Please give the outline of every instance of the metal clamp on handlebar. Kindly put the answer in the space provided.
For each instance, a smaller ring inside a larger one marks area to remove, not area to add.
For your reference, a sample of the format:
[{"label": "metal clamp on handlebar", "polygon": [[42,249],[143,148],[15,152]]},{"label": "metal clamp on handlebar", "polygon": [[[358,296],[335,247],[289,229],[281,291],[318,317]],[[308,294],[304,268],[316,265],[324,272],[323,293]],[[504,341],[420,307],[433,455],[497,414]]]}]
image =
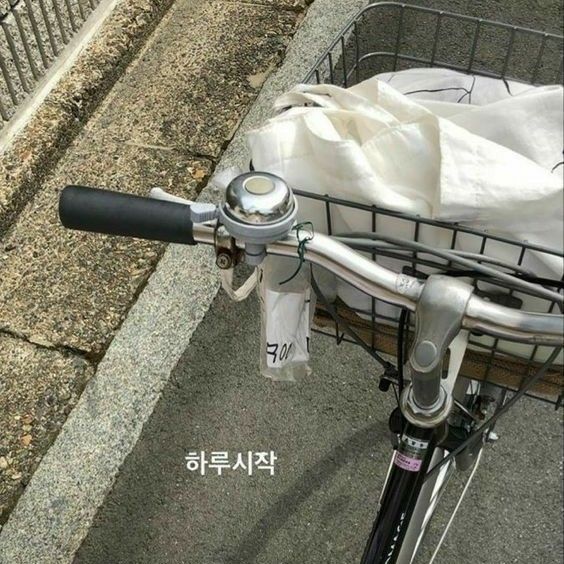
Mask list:
[{"label": "metal clamp on handlebar", "polygon": [[410,351],[407,368],[411,378],[411,384],[404,389],[401,400],[401,409],[407,420],[420,427],[436,427],[448,417],[452,408],[452,397],[441,384],[444,358],[448,347],[461,329],[466,307],[473,291],[471,286],[459,280],[439,275],[432,275],[427,280],[415,311],[416,321],[414,341]]}]

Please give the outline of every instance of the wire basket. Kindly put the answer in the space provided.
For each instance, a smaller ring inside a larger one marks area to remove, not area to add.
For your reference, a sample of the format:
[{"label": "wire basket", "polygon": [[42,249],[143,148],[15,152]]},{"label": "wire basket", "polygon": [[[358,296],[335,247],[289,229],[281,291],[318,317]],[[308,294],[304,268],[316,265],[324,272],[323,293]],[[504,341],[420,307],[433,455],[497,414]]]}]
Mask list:
[{"label": "wire basket", "polygon": [[[348,87],[380,73],[419,67],[440,67],[495,78],[533,84],[562,83],[562,37],[524,28],[407,4],[385,2],[368,6],[354,17],[332,43],[305,78],[306,83],[327,83]],[[417,217],[394,211],[302,190],[294,190],[297,197],[309,199],[308,204],[324,207],[326,233],[333,234],[334,216],[337,210],[351,210],[366,214],[375,233],[380,223],[392,220],[403,223],[403,231],[409,229],[413,241],[419,241],[422,233],[431,228],[440,230],[450,241],[450,249],[454,249],[461,237],[465,237],[465,247],[471,246],[476,254],[487,254],[492,245],[504,248],[505,256],[512,258],[517,267],[526,264],[532,254],[563,258],[560,252],[469,228],[462,225]],[[525,354],[515,354],[499,339],[472,334],[460,375],[477,380],[488,381],[507,390],[518,390],[553,350],[549,347],[529,346]],[[338,344],[343,341],[356,342],[350,336],[351,329],[374,352],[396,355],[399,308],[390,315],[381,315],[378,299],[366,296],[370,307],[359,312],[338,299],[330,314],[326,307],[319,305],[316,311],[316,331],[336,338]],[[460,267],[439,258],[426,256],[414,251],[407,254],[387,248],[377,255],[399,260],[404,273],[423,278],[431,271],[461,276]],[[520,308],[525,294],[490,279],[474,278],[475,293],[510,307]],[[561,405],[564,378],[561,365],[554,365],[527,395]],[[556,302],[535,298],[535,310],[541,312],[559,312]],[[562,280],[542,280],[543,286],[562,292]],[[407,343],[412,334],[408,327]]]}]

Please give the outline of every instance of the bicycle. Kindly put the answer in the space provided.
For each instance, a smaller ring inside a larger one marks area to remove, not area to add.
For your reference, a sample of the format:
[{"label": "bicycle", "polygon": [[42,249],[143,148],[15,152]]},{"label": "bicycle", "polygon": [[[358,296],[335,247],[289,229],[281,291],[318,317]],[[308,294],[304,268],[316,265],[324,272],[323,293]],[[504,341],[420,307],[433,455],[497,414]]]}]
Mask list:
[{"label": "bicycle", "polygon": [[[394,450],[378,507],[378,513],[360,563],[369,564],[413,561],[443,491],[455,468],[469,471],[469,479],[435,551],[435,557],[476,470],[485,444],[495,439],[494,427],[497,420],[525,394],[561,405],[562,372],[554,365],[563,346],[563,315],[554,312],[564,304],[561,281],[536,278],[519,270],[528,253],[544,253],[563,259],[562,253],[453,224],[445,223],[290,188],[283,180],[267,173],[253,171],[236,177],[229,185],[222,206],[187,202],[158,191],[148,198],[78,186],[66,187],[61,194],[59,212],[63,226],[73,229],[192,245],[200,243],[215,246],[218,267],[228,269],[243,261],[256,266],[268,255],[297,258],[332,272],[371,298],[369,319],[359,317],[350,307],[327,300],[313,275],[312,286],[319,299],[318,331],[362,346],[385,369],[379,385],[383,391],[393,388],[399,403],[389,420]],[[505,79],[510,77],[512,58],[521,35],[539,41],[532,69],[520,61],[533,83],[544,73],[546,81],[550,80],[544,58],[556,36],[494,22],[424,8],[386,2],[367,7],[351,20],[306,77],[306,82],[327,80],[345,86],[381,70],[386,59],[394,70],[404,64],[438,66]],[[387,247],[363,246],[354,238],[338,241],[331,234],[331,212],[340,206],[370,214],[375,232],[379,217],[397,218],[413,226],[413,246],[405,241]],[[450,20],[472,26],[470,65],[438,59],[441,26]],[[379,16],[378,9],[394,12],[400,24],[392,48],[362,53],[362,23]],[[316,232],[305,242],[293,229],[300,198],[317,202],[327,210],[328,235]],[[509,35],[509,45],[498,70],[479,67],[479,36],[491,27]],[[429,56],[411,55],[404,34],[410,16],[436,18]],[[499,274],[492,273],[484,250],[490,241],[512,246],[519,258],[513,269],[503,264]],[[440,252],[419,242],[419,233],[425,226],[443,229],[452,234],[450,249]],[[461,236],[476,237],[481,251],[479,259],[466,259],[455,252],[456,239]],[[503,340],[532,344],[530,357],[524,361],[501,347]],[[538,297],[547,308],[547,313],[519,311],[521,294]],[[398,307],[398,321],[383,320],[375,307],[379,300]],[[374,262],[377,254],[404,261],[403,271],[394,272]],[[397,367],[381,356],[381,352],[397,354]],[[354,251],[371,249],[372,260]],[[462,282],[461,275],[472,275],[473,283]],[[515,377],[515,370],[525,373],[524,377]]]}]

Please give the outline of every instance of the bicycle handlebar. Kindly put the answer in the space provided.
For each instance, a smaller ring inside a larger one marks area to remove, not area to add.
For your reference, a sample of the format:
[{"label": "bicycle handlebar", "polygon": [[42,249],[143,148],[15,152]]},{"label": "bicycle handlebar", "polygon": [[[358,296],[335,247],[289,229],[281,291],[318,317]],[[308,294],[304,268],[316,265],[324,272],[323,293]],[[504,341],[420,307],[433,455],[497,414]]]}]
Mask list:
[{"label": "bicycle handlebar", "polygon": [[194,245],[196,244],[192,236],[193,224],[190,214],[190,206],[182,204],[112,191],[82,186],[67,186],[62,192],[59,201],[59,216],[64,226],[71,229],[115,235],[129,236],[145,239]]},{"label": "bicycle handlebar", "polygon": [[[214,226],[192,223],[189,205],[81,186],[68,186],[62,192],[59,203],[59,215],[64,226],[73,229],[193,245],[199,243],[214,245]],[[364,257],[343,244],[325,235],[316,233],[305,247],[304,259],[328,270],[370,296],[414,311],[425,283],[411,276],[396,273]],[[541,345],[561,346],[563,342],[564,316],[556,314],[529,313],[494,304],[473,295],[468,302],[463,322],[463,328],[479,331],[495,337]],[[298,257],[298,238],[292,233],[285,239],[266,245],[267,254],[291,257]],[[237,242],[239,247],[244,248],[244,244]]]},{"label": "bicycle handlebar", "polygon": [[[317,233],[306,243],[304,259],[326,269],[367,294],[397,306],[402,306],[414,311],[424,286],[424,282],[408,275],[396,273],[364,257],[343,244],[326,235]],[[463,322],[463,328],[482,332],[494,337],[540,345],[561,346],[564,342],[564,319],[563,315],[524,312],[492,303],[473,295],[469,300]],[[267,254],[297,258],[298,239],[292,232],[287,238],[267,246]],[[213,244],[213,227],[197,224],[194,227],[194,239],[198,242]]]}]

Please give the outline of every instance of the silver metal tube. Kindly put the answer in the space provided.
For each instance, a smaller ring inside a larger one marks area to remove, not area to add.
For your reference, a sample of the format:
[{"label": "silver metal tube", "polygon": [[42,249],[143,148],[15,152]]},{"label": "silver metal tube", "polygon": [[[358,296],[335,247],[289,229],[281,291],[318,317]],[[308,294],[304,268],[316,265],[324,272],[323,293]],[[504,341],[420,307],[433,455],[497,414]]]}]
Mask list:
[{"label": "silver metal tube", "polygon": [[31,0],[24,0],[26,7],[27,15],[30,22],[34,35],[37,46],[39,51],[43,66],[46,70],[48,68],[49,62],[46,54],[42,36],[41,35],[37,21],[31,4]]},{"label": "silver metal tube", "polygon": [[77,31],[77,26],[74,14],[69,0],[65,0],[65,4],[67,9],[68,17],[73,33]]},{"label": "silver metal tube", "polygon": [[69,38],[64,25],[63,19],[60,8],[58,4],[58,0],[51,0],[59,30],[63,43],[67,44],[69,42]]},{"label": "silver metal tube", "polygon": [[505,307],[486,301],[473,295],[468,302],[462,328],[473,330],[478,330],[493,336],[523,342],[546,345],[559,346],[563,344],[564,318],[561,314],[547,314],[526,312]]},{"label": "silver metal tube", "polygon": [[435,368],[432,372],[424,374],[418,373],[412,376],[411,382],[413,394],[413,398],[418,407],[424,410],[432,411],[439,406],[440,409],[441,387],[442,364]]},{"label": "silver metal tube", "polygon": [[54,34],[53,28],[49,19],[49,15],[46,7],[44,3],[45,0],[38,0],[43,19],[47,32],[52,51],[56,57],[59,53],[59,49]]},{"label": "silver metal tube", "polygon": [[3,103],[2,102],[1,98],[0,101],[0,116],[3,120],[7,121],[9,118],[9,116]]},{"label": "silver metal tube", "polygon": [[77,5],[80,16],[83,21],[85,21],[87,17],[81,0],[77,0]]},{"label": "silver metal tube", "polygon": [[214,245],[215,239],[215,226],[211,226],[208,224],[193,224],[193,237],[196,242],[210,245]]},{"label": "silver metal tube", "polygon": [[4,81],[7,87],[12,103],[14,106],[18,104],[18,98],[16,94],[12,79],[2,53],[0,51],[0,70],[4,79]]},{"label": "silver metal tube", "polygon": [[26,33],[23,27],[21,17],[18,9],[16,7],[12,12],[16,24],[21,41],[21,43],[24,49],[28,63],[34,79],[37,80],[41,77],[34,59],[32,53],[27,37]]},{"label": "silver metal tube", "polygon": [[[360,290],[369,295],[396,305],[402,306],[414,311],[418,299],[423,289],[424,283],[412,277],[396,273],[383,267],[353,251],[345,245],[323,234],[315,234],[311,240],[306,243],[305,259],[312,263],[325,268]],[[298,242],[295,235],[291,234],[287,239],[271,244],[267,246],[267,254],[296,257]]]},{"label": "silver metal tube", "polygon": [[[424,282],[403,274],[398,274],[383,267],[366,258],[344,245],[323,234],[315,234],[312,240],[308,241],[305,247],[305,260],[325,268],[360,290],[371,296],[399,306],[405,307],[413,311],[424,287]],[[468,302],[462,326],[464,329],[477,330],[489,335],[509,340],[526,342],[540,345],[559,346],[564,344],[564,317],[559,314],[530,313],[493,304],[473,295]],[[287,239],[267,245],[267,254],[291,257],[297,257],[298,241],[295,235],[291,234]],[[214,245],[214,227],[209,225],[194,224],[194,239],[199,242]]]},{"label": "silver metal tube", "polygon": [[5,21],[1,21],[0,26],[2,27],[15,68],[19,77],[20,83],[23,89],[26,93],[30,93],[30,88],[24,72],[23,67],[10,30],[8,26]]}]

